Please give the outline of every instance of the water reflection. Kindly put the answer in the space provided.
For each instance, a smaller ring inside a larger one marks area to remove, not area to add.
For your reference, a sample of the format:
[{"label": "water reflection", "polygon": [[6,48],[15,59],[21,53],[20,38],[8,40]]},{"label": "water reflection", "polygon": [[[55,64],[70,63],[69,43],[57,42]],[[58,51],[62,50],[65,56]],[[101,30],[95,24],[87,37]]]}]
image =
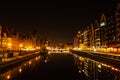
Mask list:
[{"label": "water reflection", "polygon": [[87,78],[89,80],[120,80],[120,69],[118,64],[118,68],[114,67],[114,65],[105,64],[91,59],[79,56],[78,56],[74,54],[75,62],[77,64],[79,71],[80,74],[84,74]]},{"label": "water reflection", "polygon": [[[39,63],[43,58],[44,57],[38,56],[34,58],[25,62],[18,66],[12,69],[9,69],[11,70],[4,72],[6,73],[1,73],[0,76],[0,80],[15,80],[15,78],[20,76],[22,73],[23,72],[28,71],[29,68],[32,72],[32,69],[34,69],[38,62]],[[44,60],[46,60],[45,57],[44,58]]]}]

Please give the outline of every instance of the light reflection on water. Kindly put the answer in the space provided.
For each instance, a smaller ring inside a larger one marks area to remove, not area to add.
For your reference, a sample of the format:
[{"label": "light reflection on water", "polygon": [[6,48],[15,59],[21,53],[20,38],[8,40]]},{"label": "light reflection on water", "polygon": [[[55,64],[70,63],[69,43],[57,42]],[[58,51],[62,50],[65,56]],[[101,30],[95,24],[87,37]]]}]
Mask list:
[{"label": "light reflection on water", "polygon": [[92,59],[79,56],[78,56],[74,54],[74,56],[75,62],[78,67],[79,71],[77,71],[81,74],[83,74],[90,80],[120,80],[120,68],[119,67],[117,68],[112,65],[107,64],[96,61]]},{"label": "light reflection on water", "polygon": [[[85,74],[89,79],[90,80],[120,80],[120,68],[115,67],[111,65],[99,62],[96,61],[91,59],[75,55],[74,54],[74,58],[77,65],[79,69],[78,72],[81,74]],[[0,74],[0,80],[17,80],[14,78],[18,77],[23,73],[29,70],[30,69],[31,73],[34,68],[35,70],[36,65],[40,63],[40,61],[44,61],[42,62],[47,63],[49,62],[48,58],[44,58],[43,60],[43,57],[39,56],[37,57],[36,57],[21,64],[21,65],[10,70],[5,72],[5,73]]]},{"label": "light reflection on water", "polygon": [[10,70],[5,72],[5,73],[0,74],[0,80],[11,80],[15,78],[21,74],[22,72],[26,70],[26,68],[29,68],[29,66],[31,70],[34,68],[38,61],[39,62],[41,60],[41,56],[38,56],[34,58],[25,62],[18,66],[12,69],[10,69]]}]

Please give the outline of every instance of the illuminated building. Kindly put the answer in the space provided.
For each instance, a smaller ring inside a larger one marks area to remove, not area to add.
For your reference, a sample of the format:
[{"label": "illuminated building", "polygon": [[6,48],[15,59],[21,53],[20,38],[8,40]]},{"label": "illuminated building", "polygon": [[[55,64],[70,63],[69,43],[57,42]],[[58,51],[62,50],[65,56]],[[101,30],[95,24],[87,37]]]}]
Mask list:
[{"label": "illuminated building", "polygon": [[95,45],[93,45],[97,48],[100,48],[100,28],[98,20],[95,20],[94,25],[95,30],[94,35],[95,33]]},{"label": "illuminated building", "polygon": [[3,30],[2,43],[2,47],[6,49],[7,50],[18,50],[19,40],[18,34],[19,35],[16,31],[13,30],[15,29],[10,29],[6,28],[6,32],[5,30]]},{"label": "illuminated building", "polygon": [[95,40],[94,27],[92,23],[90,26],[90,46],[91,48],[95,46]]},{"label": "illuminated building", "polygon": [[31,49],[33,47],[32,42],[32,38],[31,34],[26,34],[21,36],[20,37],[20,41],[23,46],[22,49],[25,50]]},{"label": "illuminated building", "polygon": [[[113,3],[111,7],[109,7],[108,11],[107,11],[100,16],[101,17],[97,19],[93,22],[95,23],[90,24],[86,29],[85,28],[83,32],[84,33],[80,33],[80,39],[79,37],[80,41],[79,44],[83,43],[82,42],[82,39],[84,44],[84,45],[88,47],[86,48],[101,48],[105,49],[113,47],[118,48],[120,47],[120,3],[115,4]],[[76,41],[78,41],[77,39],[79,38],[76,38]],[[82,35],[83,34],[83,37]]]},{"label": "illuminated building", "polygon": [[87,45],[89,49],[90,47],[90,42],[91,32],[90,28],[92,27],[89,26],[85,29],[87,29]]},{"label": "illuminated building", "polygon": [[85,30],[83,32],[83,43],[86,48],[88,44],[88,38],[87,34],[88,36],[88,32],[89,31]]},{"label": "illuminated building", "polygon": [[85,30],[79,31],[78,31],[77,35],[74,40],[74,47],[75,45],[79,47],[77,48],[83,48],[81,47],[87,48],[85,47],[89,48],[90,46],[91,32],[91,27],[88,26]]},{"label": "illuminated building", "polygon": [[108,47],[116,47],[120,46],[120,3],[113,3],[113,6],[109,8],[110,9],[106,12],[107,20],[107,32],[106,30],[107,34],[105,35],[107,35],[106,40],[107,38],[107,42],[106,43]]},{"label": "illuminated building", "polygon": [[107,30],[106,26],[107,28],[106,22],[107,24],[106,16],[103,14],[102,13],[100,20],[100,47],[103,48],[101,47],[106,47],[106,40],[107,36],[106,35]]},{"label": "illuminated building", "polygon": [[13,29],[7,28],[9,27],[4,27],[0,26],[0,31],[1,33],[0,38],[1,36],[0,41],[0,48],[1,46],[0,51],[14,50],[15,51],[25,49],[23,50],[28,49],[34,50],[37,46],[37,49],[40,49],[40,43],[39,45],[40,42],[38,38],[37,40],[37,37],[38,35],[34,33],[35,34],[30,33],[32,34],[27,34],[23,36],[21,35]]},{"label": "illuminated building", "polygon": [[[33,50],[37,48],[38,49],[40,49],[40,38],[39,38],[37,33],[36,32],[30,33],[30,32],[23,35],[20,35],[19,42],[20,40],[20,44],[18,45],[22,44],[22,50]],[[21,49],[21,48],[20,47],[20,49]]]},{"label": "illuminated building", "polygon": [[[113,6],[111,5],[111,7],[109,7],[109,9],[105,13],[107,18],[107,22],[106,25],[107,25],[107,31],[106,31],[106,35],[107,37],[106,37],[107,42],[106,42],[107,47],[111,47],[113,46],[116,45],[116,37],[115,36],[116,36],[115,16],[114,15],[115,15],[115,10],[116,10],[116,8],[115,5]],[[114,4],[114,3],[113,3]]]},{"label": "illuminated building", "polygon": [[120,45],[120,3],[118,3],[117,8],[115,15],[116,27],[116,46],[119,47]]},{"label": "illuminated building", "polygon": [[66,43],[65,45],[65,49],[69,49],[69,50],[73,48],[73,44],[71,43]]}]

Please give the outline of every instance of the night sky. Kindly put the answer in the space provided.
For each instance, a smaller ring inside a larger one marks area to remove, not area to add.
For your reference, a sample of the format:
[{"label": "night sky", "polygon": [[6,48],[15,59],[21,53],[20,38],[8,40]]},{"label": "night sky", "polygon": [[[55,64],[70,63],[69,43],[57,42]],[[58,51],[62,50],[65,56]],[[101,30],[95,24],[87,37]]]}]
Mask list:
[{"label": "night sky", "polygon": [[75,2],[74,0],[73,1],[65,2],[26,2],[1,2],[0,5],[0,24],[3,26],[7,26],[13,28],[17,31],[21,33],[30,32],[33,30],[37,30],[40,33],[41,37],[46,37],[51,40],[52,43],[69,43],[73,42],[73,39],[77,31],[83,28],[84,28],[91,23],[93,23],[94,20],[100,17],[101,13],[102,13],[106,10],[107,10],[111,3],[117,1],[115,0],[79,0],[79,2]]}]

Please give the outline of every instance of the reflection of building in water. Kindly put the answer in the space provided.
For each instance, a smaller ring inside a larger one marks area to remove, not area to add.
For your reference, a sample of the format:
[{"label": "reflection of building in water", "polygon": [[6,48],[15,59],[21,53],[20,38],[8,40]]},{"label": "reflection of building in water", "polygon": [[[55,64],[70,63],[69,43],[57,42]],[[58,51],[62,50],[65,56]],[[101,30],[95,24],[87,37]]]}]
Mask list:
[{"label": "reflection of building in water", "polygon": [[79,57],[79,61],[77,62],[80,74],[81,72],[85,74],[86,77],[87,75],[88,79],[93,80],[119,80],[120,78],[120,74],[119,76],[120,72],[120,69],[115,68],[109,65],[101,63],[102,62],[98,62],[88,58]]}]

